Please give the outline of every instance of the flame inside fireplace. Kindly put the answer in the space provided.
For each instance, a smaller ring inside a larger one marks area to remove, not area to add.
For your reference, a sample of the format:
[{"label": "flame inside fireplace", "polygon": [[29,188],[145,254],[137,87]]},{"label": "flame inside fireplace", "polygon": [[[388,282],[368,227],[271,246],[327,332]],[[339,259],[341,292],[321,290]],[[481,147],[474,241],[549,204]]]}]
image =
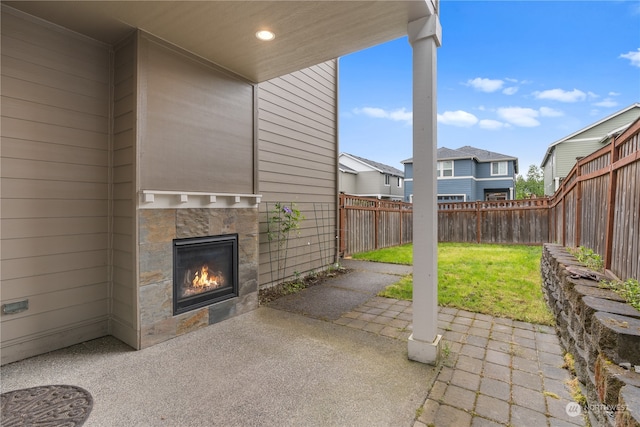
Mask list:
[{"label": "flame inside fireplace", "polygon": [[208,291],[224,286],[225,282],[224,275],[220,272],[213,272],[206,263],[193,273],[188,273],[188,277],[183,288],[183,296],[188,296]]}]

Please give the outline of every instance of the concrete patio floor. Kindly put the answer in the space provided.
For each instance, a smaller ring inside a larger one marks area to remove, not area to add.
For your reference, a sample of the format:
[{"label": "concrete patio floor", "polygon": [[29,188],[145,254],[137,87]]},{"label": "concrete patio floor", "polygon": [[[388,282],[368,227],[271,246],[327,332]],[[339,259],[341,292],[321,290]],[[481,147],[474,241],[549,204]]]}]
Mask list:
[{"label": "concrete patio floor", "polygon": [[445,357],[441,369],[407,360],[407,339],[411,331],[411,303],[378,297],[376,293],[412,268],[344,260],[350,272],[303,291],[279,299],[252,312],[138,352],[112,338],[103,338],[1,367],[1,392],[48,384],[65,384],[83,387],[94,397],[94,407],[85,426],[408,426],[419,427],[476,426],[584,426],[584,418],[569,416],[564,409],[572,400],[565,382],[571,377],[562,367],[562,351],[553,328],[449,308],[439,307],[439,328],[444,338]]}]

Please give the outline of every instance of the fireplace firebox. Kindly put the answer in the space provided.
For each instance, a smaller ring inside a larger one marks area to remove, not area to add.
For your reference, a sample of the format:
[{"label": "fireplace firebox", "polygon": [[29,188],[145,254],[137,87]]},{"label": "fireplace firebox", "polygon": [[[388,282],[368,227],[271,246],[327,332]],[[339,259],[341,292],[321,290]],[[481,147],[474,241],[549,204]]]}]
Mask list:
[{"label": "fireplace firebox", "polygon": [[238,296],[238,234],[233,234],[224,235],[177,239],[173,241],[174,278],[173,285],[173,315],[179,314]]}]

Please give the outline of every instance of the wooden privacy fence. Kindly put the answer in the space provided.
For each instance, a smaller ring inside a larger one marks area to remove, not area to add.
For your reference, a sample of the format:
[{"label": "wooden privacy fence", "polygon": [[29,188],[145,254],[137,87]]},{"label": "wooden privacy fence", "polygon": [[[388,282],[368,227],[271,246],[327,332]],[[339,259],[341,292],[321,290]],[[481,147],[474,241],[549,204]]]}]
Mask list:
[{"label": "wooden privacy fence", "polygon": [[438,241],[443,242],[464,242],[514,244],[541,244],[548,241],[549,229],[548,198],[538,198],[536,199],[442,203],[438,203]]},{"label": "wooden privacy fence", "polygon": [[565,246],[584,246],[592,249],[602,257],[606,268],[622,279],[633,278],[640,281],[640,118],[603,148],[578,161],[549,202],[550,206],[550,241],[560,243]]},{"label": "wooden privacy fence", "polygon": [[340,223],[339,236],[340,254],[345,255],[399,245],[412,242],[413,228],[413,220],[412,203],[394,202],[348,195],[341,193],[339,202],[340,210]]},{"label": "wooden privacy fence", "polygon": [[[438,240],[442,242],[463,242],[521,244],[541,244],[548,241],[549,230],[548,211],[548,198],[522,200],[443,203],[438,203]],[[340,199],[340,252],[343,256],[366,251],[413,242],[413,218],[412,203],[392,202],[341,194]]]}]

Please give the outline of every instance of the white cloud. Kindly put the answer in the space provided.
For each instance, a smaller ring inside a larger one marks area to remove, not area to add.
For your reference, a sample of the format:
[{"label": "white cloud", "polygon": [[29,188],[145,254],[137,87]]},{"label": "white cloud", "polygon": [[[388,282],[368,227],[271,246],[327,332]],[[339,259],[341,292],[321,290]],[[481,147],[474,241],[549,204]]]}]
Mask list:
[{"label": "white cloud", "polygon": [[601,101],[593,104],[594,106],[608,108],[614,107],[618,106],[618,102],[614,100],[611,98],[606,98]]},{"label": "white cloud", "polygon": [[622,54],[618,57],[622,58],[631,60],[630,61],[632,66],[639,67],[640,67],[640,49],[639,47],[637,51],[631,51],[625,54]]},{"label": "white cloud", "polygon": [[532,94],[538,99],[542,99],[553,100],[561,102],[574,102],[586,100],[587,94],[577,89],[570,91],[566,91],[562,89],[552,89],[550,90],[546,90],[541,92],[537,91]]},{"label": "white cloud", "polygon": [[506,81],[513,83],[518,83],[518,80],[517,79],[509,78],[505,78]]},{"label": "white cloud", "polygon": [[499,117],[511,124],[522,127],[535,127],[540,125],[540,122],[536,119],[540,114],[538,111],[530,108],[516,107],[505,107],[497,109],[497,113]]},{"label": "white cloud", "polygon": [[613,92],[614,91],[610,92],[607,94],[610,96],[619,96],[620,94],[621,93]]},{"label": "white cloud", "polygon": [[413,117],[412,112],[408,111],[405,111],[407,110],[403,108],[398,110],[392,111],[389,114],[389,118],[392,120],[397,121],[412,122]]},{"label": "white cloud", "polygon": [[447,111],[442,114],[438,114],[437,117],[438,122],[447,125],[451,125],[461,127],[469,127],[475,125],[478,121],[477,117],[470,113],[460,110],[455,111]]},{"label": "white cloud", "polygon": [[467,85],[472,87],[477,90],[489,93],[494,92],[501,89],[504,85],[504,81],[500,80],[495,80],[484,78],[475,78],[467,81]]},{"label": "white cloud", "polygon": [[546,117],[559,117],[565,115],[562,111],[554,109],[547,107],[541,107],[539,110],[541,116]]},{"label": "white cloud", "polygon": [[508,87],[503,90],[502,93],[506,95],[511,95],[515,94],[518,90],[519,88],[514,86],[512,87]]},{"label": "white cloud", "polygon": [[479,127],[483,129],[492,130],[498,130],[504,128],[510,127],[511,126],[507,123],[501,122],[496,120],[484,119],[479,121]]},{"label": "white cloud", "polygon": [[353,110],[354,113],[360,115],[364,115],[375,118],[379,118],[386,119],[394,121],[404,122],[408,124],[412,124],[412,112],[402,108],[390,111],[375,107],[364,107],[362,108],[357,108]]}]

